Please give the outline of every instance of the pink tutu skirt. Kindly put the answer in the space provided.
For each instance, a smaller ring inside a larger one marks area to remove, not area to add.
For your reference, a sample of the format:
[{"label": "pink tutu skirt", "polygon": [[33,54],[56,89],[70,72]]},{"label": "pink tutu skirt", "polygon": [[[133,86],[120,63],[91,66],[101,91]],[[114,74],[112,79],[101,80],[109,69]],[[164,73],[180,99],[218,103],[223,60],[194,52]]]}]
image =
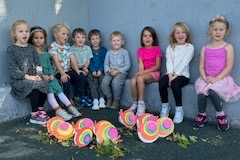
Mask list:
[{"label": "pink tutu skirt", "polygon": [[203,94],[207,96],[210,94],[208,92],[210,89],[214,91],[226,102],[230,102],[237,101],[240,97],[240,87],[236,85],[232,77],[231,76],[227,76],[222,79],[216,82],[212,83],[207,83],[200,77],[196,80],[195,85],[196,94]]}]

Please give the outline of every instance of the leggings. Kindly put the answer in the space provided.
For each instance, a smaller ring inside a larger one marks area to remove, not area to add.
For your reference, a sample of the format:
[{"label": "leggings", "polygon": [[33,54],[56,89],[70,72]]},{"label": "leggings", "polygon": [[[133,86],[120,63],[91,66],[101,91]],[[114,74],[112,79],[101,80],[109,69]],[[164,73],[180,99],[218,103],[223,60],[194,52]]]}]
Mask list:
[{"label": "leggings", "polygon": [[167,88],[170,87],[172,88],[173,93],[176,105],[177,106],[182,106],[182,92],[181,88],[188,84],[189,82],[189,78],[187,78],[184,76],[179,76],[171,82],[171,86],[169,86],[169,80],[168,75],[166,75],[162,77],[159,82],[159,90],[162,102],[163,103],[168,103],[168,92]]},{"label": "leggings", "polygon": [[217,93],[212,90],[209,90],[209,96],[208,96],[201,94],[198,95],[198,108],[200,113],[205,113],[206,111],[207,101],[207,97],[209,97],[211,99],[212,103],[215,108],[215,109],[217,112],[221,112],[223,107],[222,104],[222,99],[219,97]]},{"label": "leggings", "polygon": [[38,107],[43,107],[46,99],[47,98],[47,94],[43,93],[36,89],[35,89],[29,94],[32,110],[32,112],[36,112],[38,111]]}]

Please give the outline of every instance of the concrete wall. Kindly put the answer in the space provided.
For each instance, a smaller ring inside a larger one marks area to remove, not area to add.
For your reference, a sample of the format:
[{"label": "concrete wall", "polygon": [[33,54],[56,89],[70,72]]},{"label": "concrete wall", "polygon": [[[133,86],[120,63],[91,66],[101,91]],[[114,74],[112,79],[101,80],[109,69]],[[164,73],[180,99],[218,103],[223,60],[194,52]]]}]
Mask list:
[{"label": "concrete wall", "polygon": [[4,84],[9,84],[9,76],[7,68],[5,59],[7,46],[8,46],[12,43],[10,36],[11,26],[14,21],[18,19],[23,19],[27,21],[31,26],[37,25],[41,26],[47,30],[50,44],[53,40],[51,32],[51,28],[58,23],[65,23],[70,26],[71,32],[74,28],[79,27],[88,28],[88,1],[86,0],[0,0],[0,86]]},{"label": "concrete wall", "polygon": [[[238,45],[240,40],[240,22],[239,15],[240,1],[236,0],[224,0],[220,1],[208,0],[167,0],[101,0],[53,0],[49,1],[45,0],[0,0],[0,121],[18,117],[29,114],[29,107],[25,110],[28,101],[18,101],[13,103],[9,103],[14,100],[9,93],[11,87],[1,87],[9,84],[9,76],[5,59],[7,46],[11,45],[10,32],[10,28],[13,22],[17,19],[25,19],[32,26],[39,25],[45,28],[49,35],[49,43],[52,42],[51,31],[52,26],[57,23],[66,23],[70,26],[71,30],[77,27],[81,27],[89,31],[94,28],[100,29],[102,33],[103,39],[102,44],[110,50],[109,40],[109,36],[112,31],[119,30],[125,35],[126,42],[124,47],[129,51],[132,63],[132,67],[129,74],[129,79],[137,71],[137,64],[136,51],[140,46],[140,32],[146,26],[151,26],[156,29],[160,42],[160,46],[164,55],[168,44],[168,36],[173,24],[179,21],[184,21],[189,25],[193,38],[193,44],[195,47],[195,55],[191,64],[191,77],[190,82],[193,83],[199,75],[198,67],[199,61],[199,54],[201,47],[209,42],[206,34],[209,21],[217,14],[225,15],[230,23],[231,31],[226,40],[233,44],[235,51],[235,63],[231,74],[239,86],[240,84],[240,78],[239,74],[240,70],[240,45]],[[158,102],[152,109],[158,112],[160,103],[159,96],[151,91],[152,95],[150,101]],[[238,108],[240,102],[228,104],[227,109],[236,107],[236,112],[231,114],[240,112]],[[188,96],[193,95],[195,100],[194,89],[190,87],[192,89],[185,89],[185,92],[189,92],[184,100],[188,100]],[[194,113],[196,113],[196,101],[187,101],[189,108],[192,104]],[[165,58],[163,58],[161,68],[163,76],[165,73]],[[16,113],[10,117],[5,117],[9,111]],[[124,101],[126,100],[126,104],[132,103],[126,99],[132,100],[127,97]],[[22,113],[19,113],[18,107],[22,107]],[[240,118],[232,124],[240,123]],[[230,115],[235,119],[238,115]],[[56,10],[54,6],[62,8]],[[128,90],[129,86],[125,86]]]},{"label": "concrete wall", "polygon": [[[199,61],[199,53],[202,46],[208,43],[208,38],[206,33],[209,21],[217,14],[225,15],[229,22],[230,23],[231,31],[226,40],[232,43],[235,49],[235,63],[232,74],[236,82],[240,85],[240,76],[238,76],[240,72],[240,48],[239,42],[240,40],[240,22],[239,15],[240,1],[236,0],[224,0],[220,1],[208,0],[166,0],[106,0],[102,1],[96,0],[91,0],[89,3],[89,21],[88,23],[89,29],[96,28],[101,29],[103,36],[103,44],[109,48],[109,36],[112,31],[117,30],[121,31],[125,35],[126,41],[125,48],[131,53],[132,67],[129,76],[131,78],[137,68],[137,64],[136,51],[139,46],[140,48],[140,31],[146,26],[150,25],[156,29],[160,42],[160,46],[164,55],[168,43],[167,39],[173,25],[178,21],[184,21],[189,25],[193,38],[193,43],[195,47],[195,56],[192,61],[191,66],[191,77],[190,82],[193,83],[199,75],[198,67]],[[165,57],[162,63],[162,74],[165,74]]]},{"label": "concrete wall", "polygon": [[[6,64],[6,52],[7,46],[12,44],[10,36],[11,26],[14,21],[18,19],[23,19],[27,21],[31,26],[39,25],[46,29],[49,37],[47,42],[52,43],[53,39],[51,32],[51,28],[58,23],[65,23],[69,25],[71,32],[74,28],[79,27],[88,28],[88,0],[0,0],[0,122],[24,116],[29,114],[31,110],[29,99],[25,99],[20,101],[13,98],[10,94],[11,87],[9,85],[9,77],[8,68]],[[70,39],[71,42],[71,36]]]}]

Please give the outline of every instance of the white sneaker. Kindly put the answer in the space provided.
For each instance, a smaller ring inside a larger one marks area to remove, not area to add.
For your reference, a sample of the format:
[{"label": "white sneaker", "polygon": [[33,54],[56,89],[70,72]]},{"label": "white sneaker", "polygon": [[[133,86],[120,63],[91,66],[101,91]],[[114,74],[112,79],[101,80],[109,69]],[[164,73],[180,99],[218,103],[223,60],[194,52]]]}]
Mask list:
[{"label": "white sneaker", "polygon": [[183,121],[184,111],[182,107],[176,107],[175,111],[175,115],[173,121],[175,123],[181,123]]},{"label": "white sneaker", "polygon": [[67,121],[73,118],[74,117],[63,109],[60,109],[62,110],[58,110],[55,114],[57,115],[55,116],[60,116],[61,117],[66,121]]},{"label": "white sneaker", "polygon": [[136,111],[137,107],[137,103],[133,103],[129,109],[133,111],[134,113]]},{"label": "white sneaker", "polygon": [[99,108],[106,108],[105,101],[103,97],[102,96],[99,100]]},{"label": "white sneaker", "polygon": [[160,117],[168,117],[169,115],[169,114],[171,107],[169,104],[164,104],[166,105],[162,105],[161,114],[160,112]]},{"label": "white sneaker", "polygon": [[140,116],[145,113],[146,106],[144,105],[146,104],[138,104],[137,108],[137,112],[136,115],[139,116]]},{"label": "white sneaker", "polygon": [[93,102],[92,110],[99,110],[101,108],[97,105],[99,104],[98,99],[94,99]]}]

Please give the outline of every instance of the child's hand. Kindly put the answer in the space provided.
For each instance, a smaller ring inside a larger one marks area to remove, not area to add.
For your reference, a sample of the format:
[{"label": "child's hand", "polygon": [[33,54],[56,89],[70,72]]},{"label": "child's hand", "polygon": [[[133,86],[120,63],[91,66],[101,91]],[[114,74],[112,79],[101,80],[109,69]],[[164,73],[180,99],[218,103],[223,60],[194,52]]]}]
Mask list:
[{"label": "child's hand", "polygon": [[92,71],[92,75],[95,77],[97,77],[97,72],[95,70],[93,73]]},{"label": "child's hand", "polygon": [[84,67],[82,69],[87,75],[89,71],[88,68]]},{"label": "child's hand", "polygon": [[67,81],[71,78],[70,77],[69,75],[65,73],[66,74],[61,75],[61,81],[64,83],[69,82]]},{"label": "child's hand", "polygon": [[112,75],[113,69],[109,69],[108,72],[108,73]]},{"label": "child's hand", "polygon": [[44,74],[42,78],[44,79],[42,80],[49,81],[50,80],[49,76],[45,75]]},{"label": "child's hand", "polygon": [[137,71],[139,72],[135,73],[135,76],[141,75],[143,72],[141,71]]},{"label": "child's hand", "polygon": [[208,77],[208,79],[207,79],[209,83],[213,83],[219,80],[215,77]]},{"label": "child's hand", "polygon": [[37,81],[41,81],[43,79],[41,77],[37,75],[36,76],[32,76],[27,74],[23,77],[27,80]]},{"label": "child's hand", "polygon": [[102,73],[99,69],[97,72],[97,77],[100,77]]},{"label": "child's hand", "polygon": [[42,78],[38,75],[35,76],[36,81],[42,81]]},{"label": "child's hand", "polygon": [[56,78],[52,75],[50,75],[49,78],[50,81],[52,81]]},{"label": "child's hand", "polygon": [[115,76],[120,73],[118,70],[113,70],[111,74],[113,76]]}]

